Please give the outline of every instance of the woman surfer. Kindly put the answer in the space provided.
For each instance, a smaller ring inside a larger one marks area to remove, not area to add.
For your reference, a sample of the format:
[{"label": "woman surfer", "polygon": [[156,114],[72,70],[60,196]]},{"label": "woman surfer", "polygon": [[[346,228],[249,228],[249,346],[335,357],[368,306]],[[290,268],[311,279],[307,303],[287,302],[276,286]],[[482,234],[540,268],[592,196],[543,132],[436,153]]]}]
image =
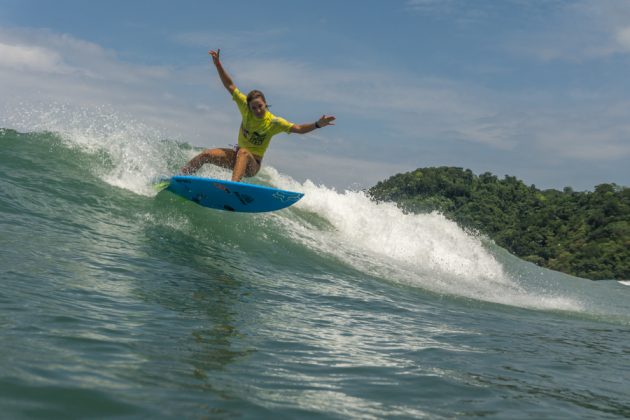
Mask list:
[{"label": "woman surfer", "polygon": [[239,130],[238,141],[238,146],[233,149],[225,148],[208,149],[202,152],[185,165],[181,171],[185,174],[191,174],[195,172],[205,163],[209,163],[233,170],[232,181],[238,182],[244,177],[251,177],[257,174],[261,167],[262,159],[272,137],[280,132],[304,134],[323,127],[334,124],[335,117],[323,115],[319,120],[313,123],[299,124],[294,124],[269,112],[264,94],[257,90],[253,90],[246,96],[235,86],[232,80],[223,67],[220,60],[220,49],[209,51],[222,82],[236,103],[242,116],[242,122]]}]

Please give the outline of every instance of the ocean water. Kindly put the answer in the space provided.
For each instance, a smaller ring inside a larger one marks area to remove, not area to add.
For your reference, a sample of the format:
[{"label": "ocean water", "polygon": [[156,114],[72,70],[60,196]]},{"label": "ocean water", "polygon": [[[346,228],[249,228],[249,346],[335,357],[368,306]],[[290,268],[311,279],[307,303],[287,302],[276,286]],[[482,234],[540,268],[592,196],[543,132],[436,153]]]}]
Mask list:
[{"label": "ocean water", "polygon": [[[304,192],[306,196],[292,208],[269,214],[238,214],[209,210],[152,187],[154,178],[173,173],[197,151],[187,144],[163,139],[141,126],[104,117],[86,124],[48,118],[49,125],[16,123],[0,133],[0,418],[35,418],[324,418],[630,418],[630,287],[611,281],[592,282],[543,269],[515,258],[486,239],[466,232],[439,214],[405,215],[392,204],[375,204],[360,191],[343,191],[293,179],[268,166],[253,182]],[[206,166],[203,175],[228,178],[226,171]]]}]

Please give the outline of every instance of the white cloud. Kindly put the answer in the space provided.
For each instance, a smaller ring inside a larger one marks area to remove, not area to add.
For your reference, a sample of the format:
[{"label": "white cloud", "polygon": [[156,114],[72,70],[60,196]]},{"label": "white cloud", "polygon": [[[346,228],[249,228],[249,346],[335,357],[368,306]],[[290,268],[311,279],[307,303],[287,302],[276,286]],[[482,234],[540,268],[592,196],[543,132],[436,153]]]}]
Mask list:
[{"label": "white cloud", "polygon": [[514,51],[523,52],[545,61],[553,60],[582,61],[596,60],[613,56],[622,56],[630,53],[630,28],[627,24],[630,20],[630,2],[613,0],[580,0],[573,2],[565,3],[546,19],[546,25],[534,33],[527,33],[511,41],[510,48]]},{"label": "white cloud", "polygon": [[451,21],[461,24],[479,24],[494,19],[502,19],[507,11],[513,12],[517,10],[523,19],[530,18],[530,14],[535,15],[540,13],[545,14],[563,4],[566,0],[547,0],[543,1],[519,0],[478,0],[474,1],[466,0],[408,0],[405,4],[405,8],[419,15],[436,18],[447,18]]},{"label": "white cloud", "polygon": [[616,115],[613,109],[604,108],[604,109],[589,111],[589,118],[585,118],[583,114],[577,114],[571,111],[563,113],[558,111],[543,111],[531,117],[530,126],[533,130],[531,138],[536,150],[547,158],[554,156],[556,160],[572,160],[580,163],[615,161],[630,158],[630,123],[627,122],[627,118]]},{"label": "white cloud", "polygon": [[67,72],[67,68],[63,63],[61,56],[57,53],[48,49],[35,46],[13,45],[0,42],[0,57],[3,57],[0,61],[0,67],[6,67],[18,70],[25,70],[52,73]]},{"label": "white cloud", "polygon": [[452,11],[456,4],[456,0],[408,0],[406,4],[407,8],[417,12],[426,13],[444,13]]},{"label": "white cloud", "polygon": [[[177,95],[184,84],[208,82],[207,68],[189,68],[182,71],[162,66],[149,66],[133,64],[121,60],[114,51],[107,50],[96,44],[45,30],[23,29],[0,29],[0,90],[3,94],[0,98],[0,124],[18,124],[12,128],[35,129],[49,129],[59,126],[61,119],[74,124],[81,109],[92,109],[92,115],[107,106],[106,113],[111,114],[113,109],[122,117],[138,120],[154,127],[170,137],[198,143],[208,138],[209,127],[215,132],[227,136],[226,112],[209,101],[199,108],[200,99],[211,97],[212,89],[205,85],[197,98],[184,97]],[[40,115],[36,117],[32,110],[40,110]],[[231,123],[237,124],[235,115]]]},{"label": "white cloud", "polygon": [[87,78],[128,83],[141,83],[146,80],[164,79],[172,76],[169,67],[134,65],[124,62],[119,59],[114,51],[107,50],[96,44],[75,38],[71,36],[38,29],[15,29],[9,30],[0,28],[0,47],[2,52],[7,54],[8,61],[3,58],[0,66],[54,73],[73,73]]},{"label": "white cloud", "polygon": [[237,58],[260,57],[270,54],[279,50],[283,46],[283,41],[287,34],[287,29],[279,27],[268,29],[261,29],[257,27],[255,31],[237,30],[227,33],[223,32],[201,31],[187,32],[175,34],[171,38],[174,42],[184,46],[203,49],[205,51],[210,50],[221,49],[223,57]]},{"label": "white cloud", "polygon": [[630,52],[630,26],[628,26],[617,29],[616,36],[615,38],[621,50],[628,52]]},{"label": "white cloud", "polygon": [[263,89],[291,98],[289,102],[308,104],[314,102],[325,112],[332,113],[340,109],[345,115],[360,119],[369,127],[370,121],[378,121],[378,125],[385,123],[395,136],[426,139],[453,138],[466,142],[473,142],[503,149],[512,147],[509,124],[503,122],[498,124],[496,117],[502,111],[493,92],[443,79],[423,77],[386,68],[375,68],[372,63],[343,68],[318,68],[299,62],[284,60],[242,60],[234,64],[236,79],[248,86],[259,86]]},{"label": "white cloud", "polygon": [[[284,143],[281,148],[277,145],[269,155],[265,157],[265,163],[277,169],[281,172],[292,174],[295,179],[302,181],[309,179],[315,183],[331,186],[338,186],[353,190],[359,190],[370,187],[394,174],[417,169],[402,163],[391,163],[382,161],[379,156],[375,156],[371,159],[362,158],[356,158],[352,155],[337,155],[311,149],[307,151],[295,145],[288,147]],[[304,168],[310,168],[307,172]]]},{"label": "white cloud", "polygon": [[424,16],[443,18],[448,18],[449,22],[478,24],[482,22],[493,21],[501,31],[499,22],[507,16],[518,15],[523,32],[507,31],[504,36],[508,39],[510,51],[532,56],[544,61],[559,60],[577,61],[596,60],[607,57],[630,54],[630,2],[621,0],[546,0],[538,3],[528,0],[477,1],[457,0],[408,0],[406,4],[407,9]]}]

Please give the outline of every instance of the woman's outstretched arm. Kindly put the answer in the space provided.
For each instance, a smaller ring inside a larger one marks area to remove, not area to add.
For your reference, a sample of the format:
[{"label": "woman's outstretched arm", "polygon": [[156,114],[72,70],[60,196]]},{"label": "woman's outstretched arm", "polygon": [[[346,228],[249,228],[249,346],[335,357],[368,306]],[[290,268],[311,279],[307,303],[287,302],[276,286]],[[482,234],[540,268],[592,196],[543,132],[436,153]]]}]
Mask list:
[{"label": "woman's outstretched arm", "polygon": [[304,134],[308,133],[318,128],[322,128],[322,127],[330,125],[334,125],[333,120],[334,122],[336,118],[333,116],[329,116],[323,115],[319,120],[314,123],[299,124],[295,124],[292,126],[290,131],[293,133]]}]

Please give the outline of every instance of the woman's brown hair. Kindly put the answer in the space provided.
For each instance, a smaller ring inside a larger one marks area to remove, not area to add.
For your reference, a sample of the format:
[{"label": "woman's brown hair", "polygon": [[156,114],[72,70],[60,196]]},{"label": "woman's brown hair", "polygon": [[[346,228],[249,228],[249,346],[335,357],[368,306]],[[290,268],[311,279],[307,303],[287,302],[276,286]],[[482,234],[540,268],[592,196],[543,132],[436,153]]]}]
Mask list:
[{"label": "woman's brown hair", "polygon": [[253,90],[248,93],[247,97],[247,101],[248,107],[251,102],[252,101],[257,98],[261,98],[265,104],[266,105],[267,104],[266,99],[264,95],[261,91],[257,90]]}]

